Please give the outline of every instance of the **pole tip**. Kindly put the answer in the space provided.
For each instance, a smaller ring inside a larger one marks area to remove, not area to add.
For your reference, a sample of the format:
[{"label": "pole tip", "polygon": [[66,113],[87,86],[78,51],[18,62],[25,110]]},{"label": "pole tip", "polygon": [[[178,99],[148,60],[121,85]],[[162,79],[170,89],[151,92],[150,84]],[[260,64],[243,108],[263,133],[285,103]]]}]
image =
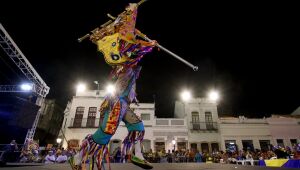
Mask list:
[{"label": "pole tip", "polygon": [[198,71],[198,66],[194,66],[193,69],[194,71]]}]

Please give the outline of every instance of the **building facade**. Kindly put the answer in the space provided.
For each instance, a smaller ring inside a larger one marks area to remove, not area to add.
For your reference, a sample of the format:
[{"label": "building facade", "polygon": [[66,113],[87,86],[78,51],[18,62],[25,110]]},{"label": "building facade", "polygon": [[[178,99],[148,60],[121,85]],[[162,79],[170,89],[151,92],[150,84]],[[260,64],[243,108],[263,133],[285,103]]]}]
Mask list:
[{"label": "building facade", "polygon": [[34,139],[38,140],[40,145],[52,144],[56,144],[56,139],[59,134],[62,123],[64,117],[63,108],[53,99],[45,99],[44,104],[43,104],[41,109],[41,113],[35,134]]},{"label": "building facade", "polygon": [[[138,116],[143,120],[146,131],[143,143],[143,147],[144,151],[153,150],[153,151],[166,150],[192,149],[204,152],[212,152],[221,150],[242,149],[268,149],[270,144],[275,145],[291,146],[299,141],[300,137],[300,119],[296,115],[284,116],[273,116],[269,118],[257,119],[249,119],[243,116],[237,117],[218,117],[217,103],[204,98],[195,98],[187,102],[176,101],[175,104],[174,118],[157,118],[155,115],[155,103],[140,103],[139,106],[132,104],[131,107]],[[66,108],[62,128],[63,134],[59,134],[64,138],[62,145],[67,148],[69,140],[69,146],[74,147],[79,147],[83,138],[88,134],[94,133],[99,126],[99,108],[105,96],[105,91],[93,91],[77,92]],[[116,147],[121,146],[122,141],[127,135],[127,129],[122,121],[111,141],[111,153]],[[171,141],[175,140],[175,146]]]}]

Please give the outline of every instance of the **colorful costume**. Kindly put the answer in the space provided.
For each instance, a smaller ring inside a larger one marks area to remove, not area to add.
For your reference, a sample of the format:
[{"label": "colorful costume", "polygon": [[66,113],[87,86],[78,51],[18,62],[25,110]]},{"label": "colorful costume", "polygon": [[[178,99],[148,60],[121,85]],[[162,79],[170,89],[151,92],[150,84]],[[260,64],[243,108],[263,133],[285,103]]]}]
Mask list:
[{"label": "colorful costume", "polygon": [[[137,65],[141,58],[147,53],[151,51],[155,44],[156,41],[148,42],[137,39],[136,34],[142,34],[135,29],[135,25],[137,13],[137,4],[130,4],[126,9],[125,13],[120,14],[114,22],[101,29],[97,29],[93,31],[93,35],[90,36],[90,40],[98,46],[98,50],[102,53],[107,63],[113,67],[110,77],[115,83],[116,91],[114,95],[107,95],[100,107],[100,125],[97,131],[92,135],[88,135],[82,142],[80,153],[70,160],[73,169],[85,169],[85,164],[88,158],[93,158],[90,164],[90,168],[93,168],[93,162],[95,157],[98,169],[102,168],[105,158],[109,163],[108,144],[111,138],[117,130],[120,121],[124,121],[125,124],[129,132],[123,143],[122,155],[123,160],[127,152],[130,152],[134,145],[136,154],[140,151],[140,144],[143,139],[144,133],[144,126],[142,122],[129,107],[132,102],[137,102],[135,89],[136,87],[136,80],[139,76],[141,67]],[[152,165],[143,159],[143,157],[134,155],[131,160],[134,164],[147,169],[151,169]]]},{"label": "colorful costume", "polygon": [[22,148],[20,156],[20,162],[24,163],[27,162],[38,162],[39,160],[38,155],[39,145],[36,141],[28,139],[26,139],[26,141]]}]

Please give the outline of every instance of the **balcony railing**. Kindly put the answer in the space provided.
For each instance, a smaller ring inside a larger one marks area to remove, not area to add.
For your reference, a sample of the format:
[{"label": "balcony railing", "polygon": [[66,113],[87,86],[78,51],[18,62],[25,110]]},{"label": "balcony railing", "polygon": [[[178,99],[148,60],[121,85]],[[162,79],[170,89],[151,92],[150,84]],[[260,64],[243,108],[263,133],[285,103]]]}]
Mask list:
[{"label": "balcony railing", "polygon": [[217,122],[190,122],[191,124],[191,130],[206,131],[217,131],[218,129]]},{"label": "balcony railing", "polygon": [[76,118],[72,118],[69,126],[71,128],[95,128],[99,127],[99,120],[100,122],[99,118],[84,118],[80,119]]},{"label": "balcony railing", "polygon": [[[99,126],[99,118],[90,119],[88,118],[72,118],[70,124],[69,123],[69,128],[98,128]],[[156,119],[154,123],[154,126],[186,126],[186,121],[183,119]],[[151,125],[152,127],[153,122],[151,121],[144,121],[144,125]],[[120,124],[122,126],[125,124],[121,121]]]}]

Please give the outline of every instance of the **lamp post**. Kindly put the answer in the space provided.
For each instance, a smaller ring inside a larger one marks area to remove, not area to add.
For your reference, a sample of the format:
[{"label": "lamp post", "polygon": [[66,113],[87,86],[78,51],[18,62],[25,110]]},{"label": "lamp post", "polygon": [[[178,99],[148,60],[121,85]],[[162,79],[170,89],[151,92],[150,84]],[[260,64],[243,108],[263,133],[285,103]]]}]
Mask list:
[{"label": "lamp post", "polygon": [[94,81],[95,84],[97,84],[97,89],[99,92],[99,82],[98,81]]},{"label": "lamp post", "polygon": [[172,141],[172,142],[174,149],[174,153],[175,151],[175,146],[176,142],[174,138]]},{"label": "lamp post", "polygon": [[58,144],[58,148],[60,148],[60,144],[62,140],[61,138],[57,138],[56,141]]}]

